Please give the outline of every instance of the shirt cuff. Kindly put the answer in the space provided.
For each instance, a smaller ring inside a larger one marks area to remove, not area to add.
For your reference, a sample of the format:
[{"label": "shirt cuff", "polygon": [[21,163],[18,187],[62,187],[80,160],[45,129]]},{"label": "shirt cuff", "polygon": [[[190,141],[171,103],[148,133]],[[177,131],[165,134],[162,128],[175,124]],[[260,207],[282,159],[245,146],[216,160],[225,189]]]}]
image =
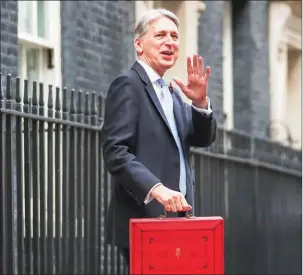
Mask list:
[{"label": "shirt cuff", "polygon": [[207,114],[208,115],[212,113],[212,109],[210,107],[210,99],[207,97],[206,96],[208,103],[207,109],[197,108],[199,107],[197,107],[192,104],[192,106],[196,111]]},{"label": "shirt cuff", "polygon": [[144,201],[144,202],[146,205],[154,199],[151,195],[151,192],[154,191],[152,190],[163,183],[158,183],[152,187],[146,197]]}]

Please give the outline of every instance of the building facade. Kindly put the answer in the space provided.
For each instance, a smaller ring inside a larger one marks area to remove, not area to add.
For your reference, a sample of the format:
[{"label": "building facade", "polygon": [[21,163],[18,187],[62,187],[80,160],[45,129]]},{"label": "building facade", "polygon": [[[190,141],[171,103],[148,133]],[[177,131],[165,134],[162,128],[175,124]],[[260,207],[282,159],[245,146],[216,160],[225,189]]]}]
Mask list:
[{"label": "building facade", "polygon": [[301,61],[302,57],[301,42],[302,7],[300,1],[236,1],[131,1],[1,1],[1,72],[5,74],[10,73],[14,76],[18,75],[23,79],[34,80],[62,87],[105,94],[114,77],[131,66],[136,58],[133,45],[133,32],[136,20],[146,10],[157,7],[163,7],[171,10],[179,17],[181,24],[180,30],[181,38],[180,58],[175,67],[165,75],[168,80],[174,75],[186,80],[186,56],[197,52],[204,57],[205,63],[211,66],[212,71],[209,87],[209,93],[218,122],[226,128],[239,130],[257,137],[273,139],[296,148],[301,148]]}]

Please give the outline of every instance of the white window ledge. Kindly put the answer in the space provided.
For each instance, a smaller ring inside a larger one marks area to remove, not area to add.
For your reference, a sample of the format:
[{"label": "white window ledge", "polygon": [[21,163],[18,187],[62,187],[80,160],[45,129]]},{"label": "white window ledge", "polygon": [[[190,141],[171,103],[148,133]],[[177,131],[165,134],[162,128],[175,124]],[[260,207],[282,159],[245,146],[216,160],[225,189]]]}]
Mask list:
[{"label": "white window ledge", "polygon": [[55,44],[50,41],[49,40],[34,36],[31,35],[27,33],[18,33],[18,37],[19,41],[25,44],[27,44],[33,48],[37,48],[54,49]]},{"label": "white window ledge", "polygon": [[300,35],[296,32],[289,30],[288,30],[286,34],[284,36],[282,40],[285,43],[289,46],[295,49],[300,50],[301,50],[302,46],[301,45],[301,39]]},{"label": "white window ledge", "polygon": [[286,23],[286,27],[284,31],[284,34],[282,40],[290,46],[296,49],[302,50],[300,49],[302,48],[301,43],[302,38],[301,35],[301,19],[296,16],[293,15],[289,17]]}]

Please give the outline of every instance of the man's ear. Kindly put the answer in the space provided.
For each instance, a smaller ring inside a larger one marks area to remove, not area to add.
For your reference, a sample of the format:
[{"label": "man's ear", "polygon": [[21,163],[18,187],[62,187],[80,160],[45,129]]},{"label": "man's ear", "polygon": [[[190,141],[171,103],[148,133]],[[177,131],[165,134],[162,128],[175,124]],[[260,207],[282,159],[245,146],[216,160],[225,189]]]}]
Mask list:
[{"label": "man's ear", "polygon": [[141,54],[143,52],[143,48],[141,39],[137,38],[134,40],[134,46],[138,54]]}]

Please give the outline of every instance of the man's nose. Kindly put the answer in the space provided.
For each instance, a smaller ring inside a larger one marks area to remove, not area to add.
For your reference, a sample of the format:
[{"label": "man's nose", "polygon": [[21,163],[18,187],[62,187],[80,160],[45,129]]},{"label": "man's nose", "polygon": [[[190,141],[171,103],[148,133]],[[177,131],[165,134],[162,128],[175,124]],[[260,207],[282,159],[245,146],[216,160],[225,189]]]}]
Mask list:
[{"label": "man's nose", "polygon": [[171,45],[175,42],[171,36],[167,36],[165,42],[165,44],[170,45]]}]

